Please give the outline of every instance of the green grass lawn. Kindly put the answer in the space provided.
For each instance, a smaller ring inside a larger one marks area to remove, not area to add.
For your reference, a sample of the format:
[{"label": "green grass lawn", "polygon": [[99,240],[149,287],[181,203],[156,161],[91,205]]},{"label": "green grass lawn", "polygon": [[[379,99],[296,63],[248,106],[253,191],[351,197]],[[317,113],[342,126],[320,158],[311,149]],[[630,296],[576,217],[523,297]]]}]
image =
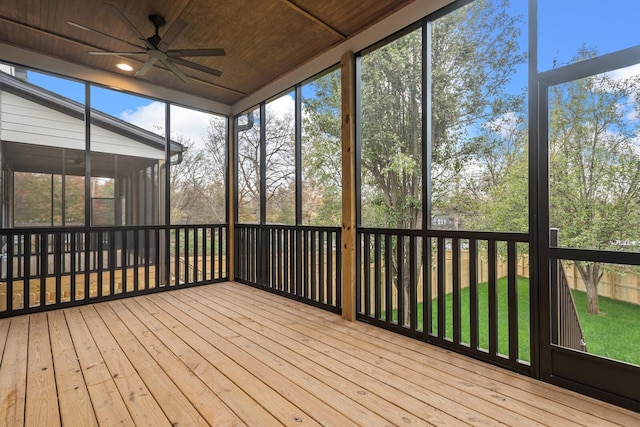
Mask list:
[{"label": "green grass lawn", "polygon": [[[591,315],[587,313],[586,293],[579,291],[572,291],[587,344],[587,352],[640,365],[640,306],[600,296],[600,315]],[[526,361],[530,361],[529,288],[529,282],[527,278],[518,278],[518,359]],[[498,280],[498,352],[507,356],[509,347],[508,334],[508,298],[506,277]],[[488,283],[478,283],[479,343],[481,348],[488,349]],[[469,302],[469,288],[461,289],[461,342],[470,343]],[[452,294],[446,294],[446,337],[452,339],[453,335],[453,326],[452,315],[453,299]],[[432,333],[437,333],[437,300],[433,299]],[[418,329],[423,329],[422,303],[418,303]],[[397,320],[397,313],[394,309],[393,317]]]},{"label": "green grass lawn", "polygon": [[604,297],[599,298],[600,315],[588,314],[586,292],[572,291],[585,338],[588,352],[602,356],[635,364],[640,366],[640,306]]}]

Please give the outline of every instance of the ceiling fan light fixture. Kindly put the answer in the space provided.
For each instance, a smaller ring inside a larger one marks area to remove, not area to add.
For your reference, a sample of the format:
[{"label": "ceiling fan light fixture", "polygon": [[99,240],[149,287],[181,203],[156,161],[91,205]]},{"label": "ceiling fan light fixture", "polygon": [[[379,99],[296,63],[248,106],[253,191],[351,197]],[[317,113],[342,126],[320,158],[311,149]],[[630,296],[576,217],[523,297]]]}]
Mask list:
[{"label": "ceiling fan light fixture", "polygon": [[130,65],[123,62],[119,62],[121,63],[116,64],[116,68],[117,67],[123,71],[129,71],[127,72],[133,71],[133,67]]},{"label": "ceiling fan light fixture", "polygon": [[116,66],[117,68],[123,71],[129,72],[133,71],[133,67],[130,65],[126,63],[120,63],[116,64]]}]

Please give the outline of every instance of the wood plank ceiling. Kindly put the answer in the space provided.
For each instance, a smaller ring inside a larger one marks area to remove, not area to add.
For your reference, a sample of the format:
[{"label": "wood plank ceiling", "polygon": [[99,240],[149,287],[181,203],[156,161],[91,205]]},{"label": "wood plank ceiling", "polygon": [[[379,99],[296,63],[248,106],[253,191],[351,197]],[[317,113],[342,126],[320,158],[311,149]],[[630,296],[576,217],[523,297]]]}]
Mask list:
[{"label": "wood plank ceiling", "polygon": [[[112,0],[112,2],[145,37],[153,35],[154,29],[147,16],[160,13],[168,24],[159,30],[161,37],[177,18],[187,23],[186,27],[170,45],[171,49],[225,48],[227,56],[184,58],[194,62],[223,72],[219,77],[188,68],[179,67],[190,79],[190,83],[184,83],[162,65],[155,65],[142,77],[136,77],[154,84],[203,97],[230,105],[266,85],[287,72],[300,66],[344,40],[351,37],[412,2],[414,0],[215,0],[140,0],[136,1]],[[141,44],[131,29],[126,26],[113,9],[99,0],[1,0],[0,5],[0,42],[40,52],[75,63],[112,72],[118,71],[114,66],[124,59],[136,69],[141,68],[145,58],[137,58],[90,55],[87,51],[125,51],[136,50],[125,42]],[[72,26],[67,21],[72,21],[118,38],[122,41]]]}]

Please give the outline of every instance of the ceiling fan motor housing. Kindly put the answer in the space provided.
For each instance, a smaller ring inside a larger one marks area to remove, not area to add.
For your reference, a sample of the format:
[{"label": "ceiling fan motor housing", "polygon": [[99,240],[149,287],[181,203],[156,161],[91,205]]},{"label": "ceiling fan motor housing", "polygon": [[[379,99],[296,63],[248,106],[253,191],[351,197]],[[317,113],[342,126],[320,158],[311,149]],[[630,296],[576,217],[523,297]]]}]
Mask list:
[{"label": "ceiling fan motor housing", "polygon": [[159,28],[165,25],[166,22],[163,16],[158,14],[153,14],[148,16],[149,21],[154,25],[155,29],[155,34],[148,38],[147,39],[154,47],[158,47],[161,40],[159,33]]}]

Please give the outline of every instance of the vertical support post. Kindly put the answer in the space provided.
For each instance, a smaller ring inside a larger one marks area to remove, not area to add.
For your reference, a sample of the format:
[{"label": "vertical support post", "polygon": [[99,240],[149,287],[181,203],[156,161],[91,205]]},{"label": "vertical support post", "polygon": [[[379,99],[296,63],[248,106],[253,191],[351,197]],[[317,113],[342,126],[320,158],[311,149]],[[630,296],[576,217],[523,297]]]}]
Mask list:
[{"label": "vertical support post", "polygon": [[342,137],[342,248],[341,252],[342,274],[342,316],[345,320],[354,321],[356,316],[356,306],[355,302],[356,290],[356,261],[355,256],[356,234],[356,161],[355,157],[356,151],[356,143],[355,139],[356,129],[355,117],[356,111],[356,60],[353,52],[346,52],[341,59],[341,85],[342,119],[341,133]]},{"label": "vertical support post", "polygon": [[[551,324],[551,343],[555,344],[559,344],[559,324],[560,326],[558,309],[559,305],[558,302],[560,297],[558,292],[559,286],[559,260],[556,260],[549,263],[550,273],[550,292],[551,300],[550,304]],[[549,228],[549,247],[558,247],[558,236],[559,228]]]},{"label": "vertical support post", "polygon": [[[157,268],[160,269],[160,283],[156,284],[159,286],[163,285],[170,286],[170,261],[171,257],[170,252],[171,231],[170,227],[171,221],[171,138],[170,132],[171,130],[171,105],[165,102],[165,146],[164,173],[159,173],[159,191],[161,203],[158,209],[163,209],[159,219],[160,224],[164,225],[164,231],[162,235],[161,240],[156,242],[158,252],[161,256],[156,261]],[[123,276],[126,276],[127,270],[123,265]],[[123,246],[122,251],[126,251],[129,249]],[[159,172],[163,169],[159,167]]]},{"label": "vertical support post", "polygon": [[[235,119],[232,117],[227,120],[228,125],[227,132],[227,156],[226,165],[227,211],[226,215],[227,231],[226,253],[227,267],[227,279],[231,281],[235,280],[235,213],[235,188],[236,180],[234,179],[235,173],[234,164],[235,166],[235,148],[237,141],[235,126]],[[218,244],[222,243],[219,239]]]}]

